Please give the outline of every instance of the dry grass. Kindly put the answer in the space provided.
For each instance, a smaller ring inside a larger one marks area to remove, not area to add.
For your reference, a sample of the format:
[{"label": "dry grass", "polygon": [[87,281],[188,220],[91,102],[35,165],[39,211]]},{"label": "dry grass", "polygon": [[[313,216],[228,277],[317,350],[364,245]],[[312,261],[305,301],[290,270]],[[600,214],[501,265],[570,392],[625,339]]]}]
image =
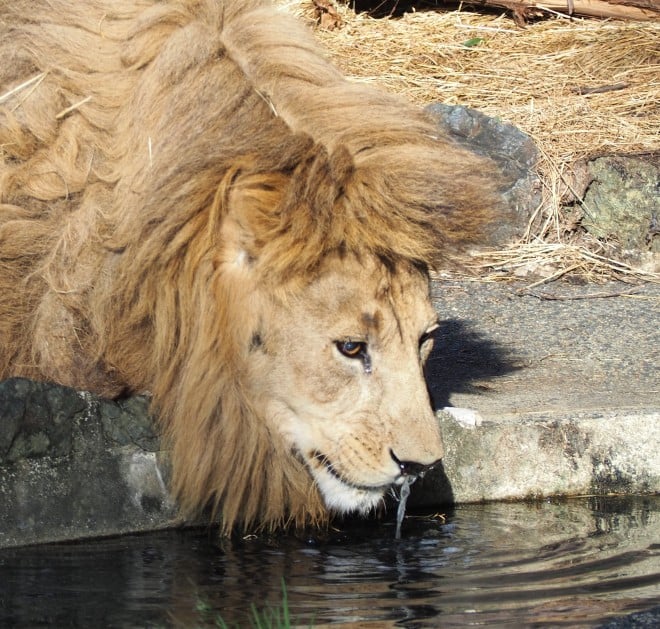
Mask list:
[{"label": "dry grass", "polygon": [[[486,15],[464,10],[411,12],[398,19],[375,19],[364,13],[355,14],[347,4],[335,3],[344,22],[341,28],[331,31],[317,29],[317,34],[336,63],[350,77],[382,86],[424,106],[435,101],[467,105],[514,124],[534,138],[542,154],[538,169],[544,189],[544,200],[524,241],[515,245],[509,255],[535,258],[539,266],[556,266],[555,274],[574,265],[576,272],[584,272],[583,256],[601,256],[603,246],[581,230],[574,214],[568,216],[562,209],[574,187],[574,168],[582,159],[603,154],[657,152],[660,147],[660,23],[551,18],[520,28],[508,15]],[[308,19],[315,17],[313,3],[308,0],[277,0],[280,5]],[[604,256],[603,271],[609,276],[660,279],[655,274],[619,272],[619,262]],[[584,93],[595,88],[607,88],[604,92]],[[590,265],[589,277],[597,277]],[[551,256],[545,246],[553,244]],[[565,257],[557,253],[564,245]]]},{"label": "dry grass", "polygon": [[[507,276],[527,275],[532,270],[544,276],[526,288],[529,288],[552,281],[570,273],[579,272],[582,277],[590,281],[610,280],[612,275],[631,281],[642,281],[649,278],[647,273],[620,261],[613,260],[602,247],[600,253],[596,252],[597,246],[587,247],[561,243],[529,242],[524,246],[489,252],[481,255],[481,262],[476,265]],[[495,279],[496,275],[491,275],[490,279]]]}]

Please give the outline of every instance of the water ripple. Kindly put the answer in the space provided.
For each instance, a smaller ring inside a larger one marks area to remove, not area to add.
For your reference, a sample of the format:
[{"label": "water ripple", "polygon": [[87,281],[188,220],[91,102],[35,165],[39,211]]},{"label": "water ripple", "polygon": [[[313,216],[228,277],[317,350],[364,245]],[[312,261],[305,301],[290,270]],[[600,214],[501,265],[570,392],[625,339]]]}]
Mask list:
[{"label": "water ripple", "polygon": [[249,626],[250,606],[276,608],[282,601],[281,582],[285,582],[290,612],[301,624],[383,627],[548,626],[593,627],[615,614],[644,609],[660,603],[660,497],[629,497],[532,504],[497,504],[461,507],[447,513],[445,517],[408,517],[403,524],[402,539],[394,540],[394,522],[347,523],[324,535],[295,535],[220,542],[213,530],[177,531],[75,544],[0,551],[0,626],[214,627],[220,616],[230,626]]}]

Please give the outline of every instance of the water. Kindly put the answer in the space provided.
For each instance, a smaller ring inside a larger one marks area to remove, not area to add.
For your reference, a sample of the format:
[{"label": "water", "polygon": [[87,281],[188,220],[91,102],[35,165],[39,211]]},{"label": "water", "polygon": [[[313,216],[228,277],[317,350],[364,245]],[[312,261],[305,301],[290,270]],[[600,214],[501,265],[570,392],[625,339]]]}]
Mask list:
[{"label": "water", "polygon": [[251,604],[261,609],[280,606],[285,581],[290,613],[298,625],[341,623],[355,627],[596,626],[612,616],[660,605],[660,497],[656,497],[596,498],[555,503],[464,506],[442,514],[405,517],[400,540],[394,540],[396,521],[349,523],[324,535],[294,535],[222,541],[210,530],[174,531],[112,539],[0,551],[0,627],[211,627],[221,617],[228,625],[249,627]]},{"label": "water", "polygon": [[396,519],[396,524],[395,539],[397,540],[401,539],[401,534],[402,526],[405,516],[407,500],[410,494],[410,487],[415,481],[417,477],[407,476],[403,479],[398,498],[398,505]]}]

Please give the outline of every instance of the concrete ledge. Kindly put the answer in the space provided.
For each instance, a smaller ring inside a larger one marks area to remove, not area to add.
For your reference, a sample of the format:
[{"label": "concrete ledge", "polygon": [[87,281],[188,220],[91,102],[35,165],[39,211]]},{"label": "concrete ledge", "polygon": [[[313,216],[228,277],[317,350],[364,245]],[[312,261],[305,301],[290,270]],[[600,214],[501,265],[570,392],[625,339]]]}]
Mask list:
[{"label": "concrete ledge", "polygon": [[[0,383],[0,407],[2,415],[4,458],[0,457],[0,547],[5,547],[152,530],[181,525],[175,506],[167,493],[168,466],[167,453],[161,452],[142,397],[115,403],[53,385],[15,379]],[[476,418],[477,425],[461,422],[445,411],[438,413],[446,444],[444,468],[415,484],[410,505],[428,508],[454,502],[527,499],[561,495],[620,493],[639,494],[660,493],[660,474],[657,446],[660,441],[660,412],[617,411],[578,413],[570,418],[556,413],[503,417],[496,421]],[[8,439],[10,425],[14,427],[13,439]]]},{"label": "concrete ledge", "polygon": [[660,470],[658,448],[660,441],[660,413],[618,410],[575,414],[569,417],[556,413],[516,416],[496,421],[483,421],[479,426],[466,426],[446,412],[438,413],[446,445],[443,474],[429,476],[421,483],[416,500],[417,505],[431,505],[448,498],[456,502],[533,499],[561,495],[570,496],[590,494],[647,494],[660,492]]},{"label": "concrete ledge", "polygon": [[432,293],[442,323],[429,364],[428,384],[437,407],[476,409],[467,425],[444,413],[440,414],[447,453],[444,460],[445,477],[426,478],[419,499],[423,504],[448,491],[456,502],[528,498],[542,496],[617,493],[660,493],[660,329],[658,325],[659,285],[633,287],[623,284],[600,285],[553,283],[533,295],[525,294],[523,283],[490,284],[448,280],[434,282]]}]

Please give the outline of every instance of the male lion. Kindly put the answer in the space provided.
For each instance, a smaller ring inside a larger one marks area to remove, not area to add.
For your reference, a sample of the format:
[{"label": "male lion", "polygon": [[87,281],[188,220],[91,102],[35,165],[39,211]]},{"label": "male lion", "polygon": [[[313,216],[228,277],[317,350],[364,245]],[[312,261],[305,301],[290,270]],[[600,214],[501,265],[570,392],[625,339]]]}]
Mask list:
[{"label": "male lion", "polygon": [[422,369],[438,319],[428,299],[428,269],[440,265],[459,244],[479,236],[495,195],[490,164],[443,138],[422,111],[370,87],[346,81],[322,55],[305,27],[260,0],[0,0],[0,377],[19,376],[50,380],[110,397],[148,391],[172,454],[173,491],[186,514],[210,505],[219,511],[225,529],[325,522],[328,512],[369,512],[389,489],[437,462],[442,456],[441,436],[429,402]]}]

